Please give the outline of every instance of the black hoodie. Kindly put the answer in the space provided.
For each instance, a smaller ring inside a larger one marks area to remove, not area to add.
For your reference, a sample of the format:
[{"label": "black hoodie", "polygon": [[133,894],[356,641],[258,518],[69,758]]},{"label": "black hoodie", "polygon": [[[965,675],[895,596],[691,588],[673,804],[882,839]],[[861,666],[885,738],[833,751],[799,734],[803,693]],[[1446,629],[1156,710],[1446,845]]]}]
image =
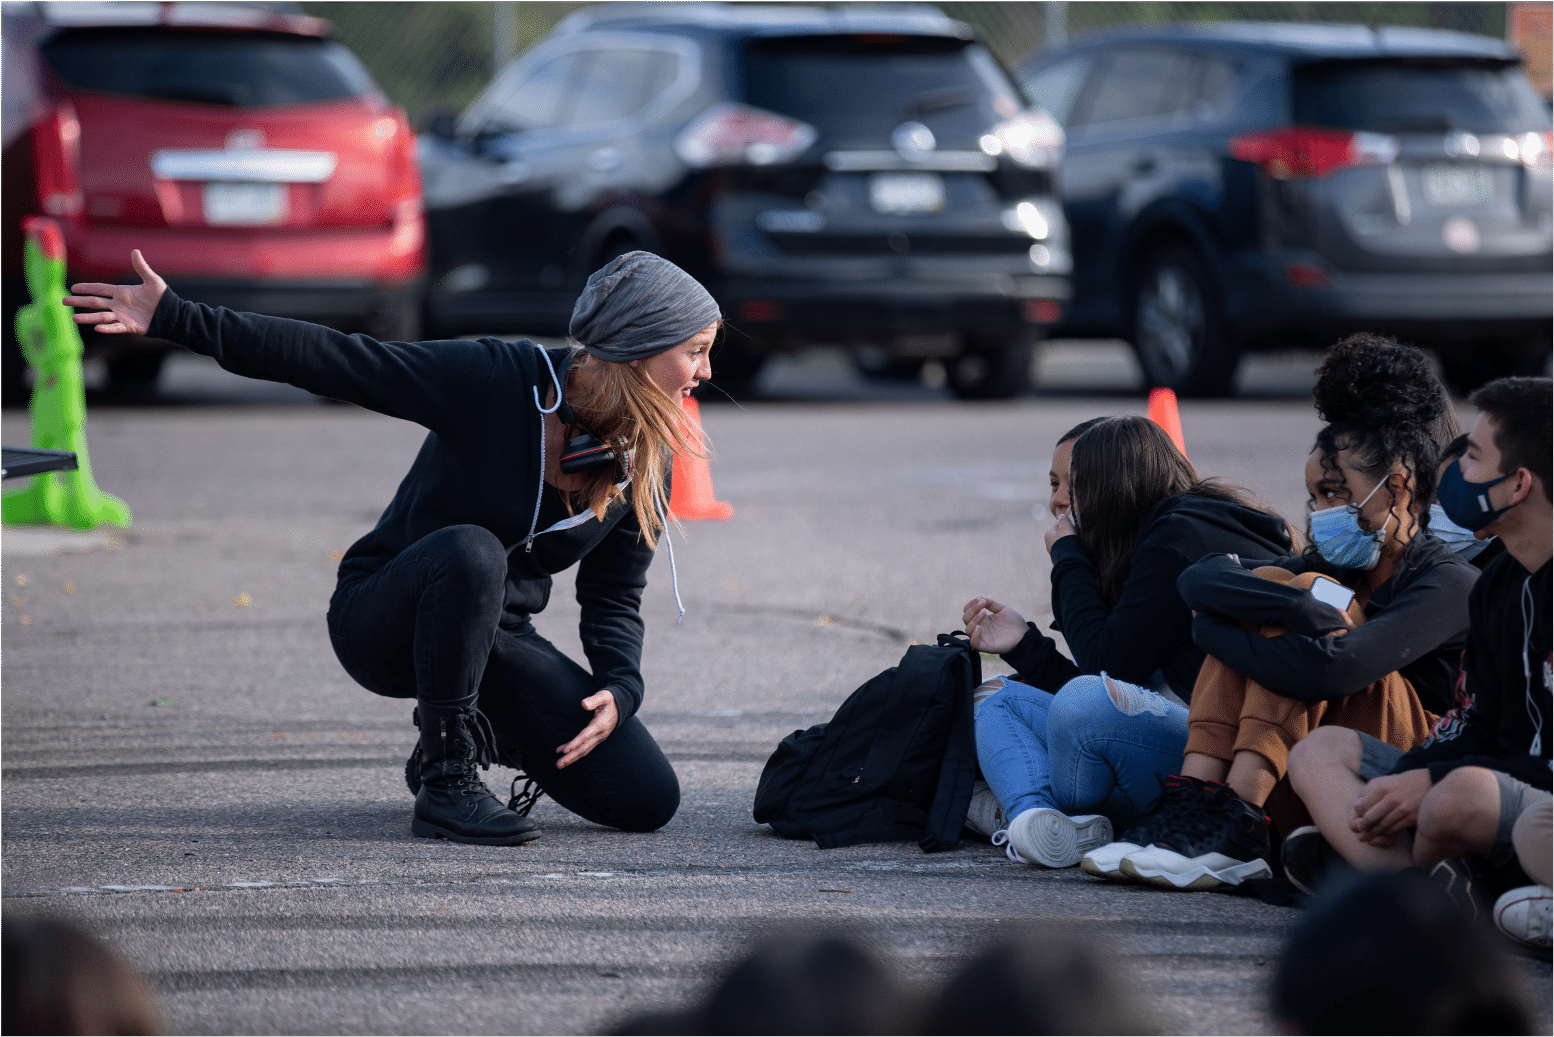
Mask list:
[{"label": "black hoodie", "polygon": [[[1191,633],[1205,652],[1278,694],[1306,701],[1330,700],[1353,694],[1395,670],[1408,679],[1425,710],[1439,714],[1449,708],[1468,622],[1468,598],[1479,572],[1436,537],[1419,534],[1409,541],[1394,575],[1372,593],[1365,606],[1366,623],[1337,637],[1325,634],[1344,625],[1335,609],[1316,600],[1308,591],[1267,580],[1246,571],[1261,565],[1275,565],[1293,572],[1315,571],[1352,581],[1356,571],[1339,569],[1316,557],[1305,556],[1259,561],[1243,554],[1239,561],[1222,554],[1205,558],[1186,570],[1178,584],[1182,597],[1198,614]],[[1287,627],[1288,634],[1272,639],[1241,627],[1242,623]]]},{"label": "black hoodie", "polygon": [[553,386],[551,370],[565,351],[546,352],[532,342],[490,339],[385,343],[303,322],[236,312],[185,301],[165,291],[147,333],[215,358],[223,368],[241,375],[292,384],[320,395],[419,424],[430,430],[414,462],[376,526],[347,550],[338,572],[342,583],[370,574],[420,538],[447,526],[469,524],[489,530],[509,551],[505,626],[547,606],[552,574],[577,562],[576,594],[581,610],[580,636],[598,687],[613,689],[622,721],[637,712],[644,692],[639,668],[644,625],[638,609],[653,551],[643,542],[634,512],[618,500],[600,521],[591,519],[567,530],[543,534],[546,551],[532,551],[539,514],[544,419],[537,406]]},{"label": "black hoodie", "polygon": [[1434,782],[1456,767],[1477,766],[1506,772],[1540,789],[1550,789],[1551,736],[1549,723],[1554,706],[1551,647],[1551,562],[1530,575],[1508,551],[1487,567],[1472,590],[1469,603],[1471,622],[1457,690],[1458,706],[1441,718],[1425,743],[1403,756],[1393,773],[1427,767]]},{"label": "black hoodie", "polygon": [[1052,588],[1053,628],[1062,631],[1074,660],[1063,657],[1054,643],[1031,624],[1020,644],[1003,656],[1026,682],[1053,693],[1074,676],[1101,673],[1145,687],[1150,686],[1158,669],[1178,696],[1188,702],[1205,654],[1191,639],[1191,613],[1177,591],[1177,579],[1188,565],[1210,552],[1262,555],[1288,553],[1291,544],[1283,518],[1236,502],[1188,492],[1164,500],[1150,513],[1117,602],[1109,606],[1100,593],[1096,568],[1076,535],[1058,539],[1052,549]]}]

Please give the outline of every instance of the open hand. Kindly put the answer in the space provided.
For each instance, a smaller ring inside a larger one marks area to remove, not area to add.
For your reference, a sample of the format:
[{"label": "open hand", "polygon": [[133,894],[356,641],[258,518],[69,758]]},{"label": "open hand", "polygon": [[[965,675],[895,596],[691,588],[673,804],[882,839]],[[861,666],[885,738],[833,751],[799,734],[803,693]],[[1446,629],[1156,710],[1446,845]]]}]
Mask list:
[{"label": "open hand", "polygon": [[1368,782],[1352,806],[1350,828],[1362,842],[1383,848],[1392,846],[1398,833],[1416,825],[1421,802],[1432,786],[1430,772],[1423,768],[1375,778]]},{"label": "open hand", "polygon": [[164,280],[151,269],[137,249],[131,252],[132,269],[144,282],[139,285],[112,285],[100,283],[80,283],[70,286],[73,294],[63,298],[64,305],[96,312],[74,314],[75,323],[96,326],[98,333],[145,335],[157,306],[167,286]]},{"label": "open hand", "polygon": [[562,755],[557,764],[558,769],[564,768],[587,755],[611,734],[619,722],[619,714],[612,692],[608,689],[603,689],[581,701],[583,708],[592,712],[594,717],[583,730],[571,741],[557,748],[557,752]]},{"label": "open hand", "polygon": [[1046,548],[1050,553],[1056,541],[1064,537],[1076,535],[1077,531],[1071,522],[1069,513],[1066,512],[1059,516],[1053,526],[1045,535],[1044,540]]},{"label": "open hand", "polygon": [[963,627],[974,649],[995,654],[1002,654],[1015,648],[1024,637],[1027,629],[1026,620],[1016,611],[1000,602],[983,597],[971,599],[963,608]]}]

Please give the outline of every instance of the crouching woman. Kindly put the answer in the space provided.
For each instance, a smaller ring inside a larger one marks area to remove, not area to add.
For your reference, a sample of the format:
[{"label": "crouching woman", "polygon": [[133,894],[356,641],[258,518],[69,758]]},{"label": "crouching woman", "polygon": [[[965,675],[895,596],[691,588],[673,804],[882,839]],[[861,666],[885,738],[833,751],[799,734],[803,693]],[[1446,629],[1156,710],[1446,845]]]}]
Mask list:
[{"label": "crouching woman", "polygon": [[[419,738],[405,774],[415,796],[412,834],[469,843],[516,845],[541,834],[530,819],[494,797],[476,769],[494,762],[521,769],[563,807],[593,822],[625,830],[652,831],[668,822],[679,806],[678,778],[637,714],[645,690],[639,668],[644,626],[639,607],[656,541],[664,533],[670,455],[702,450],[682,429],[680,401],[711,373],[707,357],[720,323],[718,307],[706,290],[672,263],[642,251],[619,257],[591,277],[571,317],[572,348],[547,349],[525,341],[382,342],[305,323],[208,307],[179,299],[136,251],[131,259],[143,285],[78,284],[64,301],[99,332],[144,334],[177,342],[244,376],[279,381],[428,428],[419,454],[375,528],[349,548],[340,566],[327,624],[337,657],[354,680],[379,695],[414,699]],[[586,667],[566,656],[536,631],[530,618],[548,603],[552,576],[574,565]]]}]

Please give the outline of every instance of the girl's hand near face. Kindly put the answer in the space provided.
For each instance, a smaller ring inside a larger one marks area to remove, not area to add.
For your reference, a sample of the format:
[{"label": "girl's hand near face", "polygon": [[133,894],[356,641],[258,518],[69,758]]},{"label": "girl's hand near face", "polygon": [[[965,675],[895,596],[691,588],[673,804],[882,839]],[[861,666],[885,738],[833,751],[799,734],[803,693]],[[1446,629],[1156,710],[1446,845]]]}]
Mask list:
[{"label": "girl's hand near face", "polygon": [[1003,654],[1015,648],[1024,637],[1027,629],[1026,620],[1013,609],[997,601],[983,597],[971,599],[963,608],[963,628],[969,637],[972,647],[980,651],[996,654]]},{"label": "girl's hand near face", "polygon": [[1066,512],[1059,516],[1053,526],[1045,535],[1044,542],[1049,554],[1057,540],[1077,533],[1070,520],[1069,514]]}]

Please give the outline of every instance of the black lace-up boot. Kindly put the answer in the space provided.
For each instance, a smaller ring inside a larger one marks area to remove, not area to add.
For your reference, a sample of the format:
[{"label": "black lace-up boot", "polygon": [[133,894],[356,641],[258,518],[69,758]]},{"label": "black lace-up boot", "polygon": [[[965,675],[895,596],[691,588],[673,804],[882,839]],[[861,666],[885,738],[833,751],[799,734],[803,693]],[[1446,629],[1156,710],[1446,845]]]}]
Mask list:
[{"label": "black lace-up boot", "polygon": [[474,707],[439,707],[420,703],[416,715],[420,729],[419,760],[415,754],[409,763],[420,763],[411,833],[422,838],[445,838],[457,842],[493,845],[510,845],[531,841],[541,834],[533,822],[502,805],[479,777],[477,767],[488,767],[492,761],[494,740],[487,719]]}]

